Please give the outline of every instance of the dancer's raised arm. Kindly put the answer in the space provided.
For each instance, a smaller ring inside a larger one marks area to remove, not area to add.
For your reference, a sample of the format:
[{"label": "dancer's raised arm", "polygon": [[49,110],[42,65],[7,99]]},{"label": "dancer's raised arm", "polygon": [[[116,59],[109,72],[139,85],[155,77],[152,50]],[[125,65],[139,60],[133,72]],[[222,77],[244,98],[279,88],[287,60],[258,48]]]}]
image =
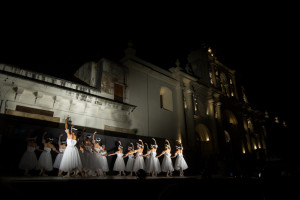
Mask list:
[{"label": "dancer's raised arm", "polygon": [[144,149],[144,144],[142,140],[140,138],[139,140],[141,143]]},{"label": "dancer's raised arm", "polygon": [[147,143],[145,143],[146,147],[147,147],[147,151],[149,151],[149,147]]},{"label": "dancer's raised arm", "polygon": [[157,143],[155,139],[156,138],[152,138],[154,141],[155,145],[157,145]]},{"label": "dancer's raised arm", "polygon": [[92,138],[93,143],[95,143],[95,139],[94,138],[95,138],[95,134],[98,132],[96,130],[93,134],[93,138]]},{"label": "dancer's raised arm", "polygon": [[58,143],[59,148],[61,148],[62,144],[61,146],[61,137],[63,136],[62,132],[59,136]]},{"label": "dancer's raised arm", "polygon": [[170,148],[170,142],[166,139],[165,140],[168,144]]},{"label": "dancer's raised arm", "polygon": [[65,130],[68,130],[68,122],[69,118],[68,116],[65,120]]}]

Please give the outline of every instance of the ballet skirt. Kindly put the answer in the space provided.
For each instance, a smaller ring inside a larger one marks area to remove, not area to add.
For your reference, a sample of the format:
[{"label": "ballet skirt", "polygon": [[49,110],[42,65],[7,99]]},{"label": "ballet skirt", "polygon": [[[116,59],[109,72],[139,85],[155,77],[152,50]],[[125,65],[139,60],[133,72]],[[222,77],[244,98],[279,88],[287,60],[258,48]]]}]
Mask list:
[{"label": "ballet skirt", "polygon": [[133,170],[135,172],[136,172],[141,169],[145,170],[145,166],[144,157],[140,156],[144,154],[140,153],[137,152],[136,155],[133,167],[132,171]]},{"label": "ballet skirt", "polygon": [[147,155],[148,154],[145,159],[145,171],[148,172],[149,172],[149,163],[151,155],[150,156],[151,152],[152,151],[147,151]]},{"label": "ballet skirt", "polygon": [[113,170],[116,171],[124,171],[125,169],[125,164],[124,160],[122,156],[125,154],[121,153],[117,153],[117,157],[114,164]]},{"label": "ballet skirt", "polygon": [[80,169],[82,168],[82,164],[79,152],[76,146],[77,140],[69,139],[68,137],[67,142],[67,146],[64,152],[59,169],[65,172],[67,172],[74,169]]},{"label": "ballet skirt", "polygon": [[128,159],[126,164],[125,171],[130,172],[133,170],[133,167],[135,160],[133,157],[135,156],[133,155],[128,155]]},{"label": "ballet skirt", "polygon": [[101,159],[100,160],[102,168],[102,169],[104,172],[108,172],[109,170],[109,168],[107,158],[106,156],[102,156],[104,155],[108,152],[101,152],[98,154],[102,155],[100,157]]},{"label": "ballet skirt", "polygon": [[94,163],[94,168],[97,169],[102,169],[102,164],[101,160],[102,160],[101,152],[100,152],[102,148],[94,148],[94,150],[95,150],[93,154],[92,154],[94,158],[93,157]]},{"label": "ballet skirt", "polygon": [[53,165],[51,152],[51,148],[47,147],[43,147],[45,148],[43,149],[47,151],[43,151],[40,156],[37,164],[37,169],[45,169],[47,171],[52,171],[53,169]]},{"label": "ballet skirt", "polygon": [[147,172],[152,173],[150,172],[155,172],[159,173],[161,172],[161,168],[159,160],[156,156],[157,154],[157,152],[151,152],[150,154],[149,167]]},{"label": "ballet skirt", "polygon": [[180,169],[184,170],[188,168],[188,166],[184,158],[182,153],[180,153],[176,154],[178,153],[174,154],[177,155],[174,166],[175,170],[180,170]]},{"label": "ballet skirt", "polygon": [[86,169],[86,165],[85,162],[86,164],[85,159],[85,155],[83,154],[88,153],[83,150],[78,150],[82,165],[82,168],[85,169]]},{"label": "ballet skirt", "polygon": [[58,149],[60,150],[58,151],[62,153],[58,154],[57,155],[54,162],[53,167],[54,168],[59,168],[63,155],[63,154],[65,150],[66,149]]},{"label": "ballet skirt", "polygon": [[92,146],[85,145],[85,147],[84,145],[86,151],[85,151],[84,155],[85,159],[85,169],[90,170],[94,170],[96,169],[95,156],[93,154]]},{"label": "ballet skirt", "polygon": [[161,169],[163,172],[174,171],[173,165],[172,161],[170,157],[171,157],[171,154],[169,153],[164,153],[164,157],[161,165]]},{"label": "ballet skirt", "polygon": [[35,151],[38,147],[27,146],[27,148],[25,152],[23,154],[20,160],[19,165],[19,169],[25,170],[29,169],[27,170],[35,169],[37,166],[38,161],[36,156]]}]

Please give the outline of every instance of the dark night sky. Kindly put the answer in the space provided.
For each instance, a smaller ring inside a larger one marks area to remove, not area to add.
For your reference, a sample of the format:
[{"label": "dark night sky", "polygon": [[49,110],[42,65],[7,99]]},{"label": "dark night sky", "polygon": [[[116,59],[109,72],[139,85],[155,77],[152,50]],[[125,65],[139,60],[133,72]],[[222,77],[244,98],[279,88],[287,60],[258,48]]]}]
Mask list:
[{"label": "dark night sky", "polygon": [[250,102],[262,109],[277,113],[291,125],[296,121],[292,115],[295,111],[294,104],[296,85],[296,53],[294,49],[296,34],[295,14],[288,11],[289,7],[284,7],[285,13],[279,12],[280,4],[273,9],[267,6],[258,8],[254,6],[247,10],[243,10],[233,13],[229,10],[225,10],[218,16],[208,12],[203,13],[203,8],[195,9],[183,13],[178,10],[168,13],[141,10],[136,13],[130,13],[127,9],[116,17],[111,14],[89,16],[85,18],[79,15],[72,15],[63,17],[54,12],[44,14],[42,9],[35,15],[22,16],[14,18],[8,17],[1,22],[0,53],[0,63],[5,63],[55,76],[64,77],[70,76],[84,63],[90,61],[96,61],[104,57],[119,61],[122,57],[128,41],[132,40],[138,57],[164,68],[173,67],[177,57],[184,66],[187,56],[190,51],[198,48],[204,42],[211,46],[219,60],[228,67],[237,71],[240,75]]}]

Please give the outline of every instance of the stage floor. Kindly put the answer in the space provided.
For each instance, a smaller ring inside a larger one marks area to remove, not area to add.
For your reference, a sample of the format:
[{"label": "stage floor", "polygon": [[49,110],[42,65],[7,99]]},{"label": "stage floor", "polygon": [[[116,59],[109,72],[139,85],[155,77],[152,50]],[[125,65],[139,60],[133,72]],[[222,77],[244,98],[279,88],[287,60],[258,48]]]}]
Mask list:
[{"label": "stage floor", "polygon": [[0,178],[1,182],[1,195],[8,195],[8,197],[28,197],[65,198],[73,197],[77,199],[84,195],[88,198],[105,198],[106,200],[115,199],[156,199],[179,199],[183,198],[194,199],[232,199],[248,199],[254,200],[259,199],[264,200],[282,198],[286,199],[299,196],[298,192],[294,188],[293,179],[282,179],[266,180],[254,178],[214,177],[208,179],[200,176],[174,176],[170,177],[160,176],[155,177],[147,176],[141,179],[136,176],[115,176],[83,177],[71,177],[67,178],[54,176],[49,176],[45,177],[39,176],[33,176],[29,177],[21,176],[5,176]]}]

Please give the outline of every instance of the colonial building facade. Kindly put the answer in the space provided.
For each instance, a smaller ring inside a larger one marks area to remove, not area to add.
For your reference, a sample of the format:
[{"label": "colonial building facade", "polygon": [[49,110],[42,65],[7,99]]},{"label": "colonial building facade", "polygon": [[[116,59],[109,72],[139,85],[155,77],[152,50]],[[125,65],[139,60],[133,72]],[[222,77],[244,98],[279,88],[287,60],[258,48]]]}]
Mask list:
[{"label": "colonial building facade", "polygon": [[215,164],[226,160],[228,167],[223,172],[235,170],[244,156],[253,155],[257,158],[267,153],[267,133],[265,113],[259,110],[253,109],[249,104],[244,90],[235,71],[230,69],[217,60],[210,48],[203,47],[197,51],[192,51],[188,56],[188,63],[183,67],[178,60],[168,71],[137,57],[133,48],[129,46],[125,51],[125,56],[118,62],[104,58],[96,62],[87,62],[78,69],[74,75],[78,81],[71,81],[3,64],[0,65],[1,135],[7,137],[14,134],[16,125],[29,119],[36,120],[35,122],[62,127],[67,116],[71,117],[72,123],[78,127],[84,127],[90,130],[99,130],[97,133],[127,138],[148,138],[150,143],[152,137],[159,138],[162,144],[165,139],[169,139],[174,146],[177,141],[182,142],[190,169],[196,172],[202,171],[210,160]]}]

